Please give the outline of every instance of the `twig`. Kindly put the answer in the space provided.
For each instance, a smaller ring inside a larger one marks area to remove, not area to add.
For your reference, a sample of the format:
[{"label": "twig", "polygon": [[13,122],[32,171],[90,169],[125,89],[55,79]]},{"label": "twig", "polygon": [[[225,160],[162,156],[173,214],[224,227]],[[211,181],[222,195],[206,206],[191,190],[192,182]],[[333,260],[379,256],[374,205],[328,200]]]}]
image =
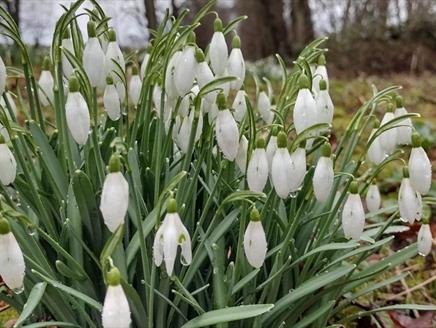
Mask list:
[{"label": "twig", "polygon": [[412,287],[413,288],[408,288],[402,292],[398,294],[392,296],[388,298],[388,302],[389,301],[402,297],[404,295],[411,293],[416,290],[421,288],[430,283],[436,280],[436,276],[433,276],[428,279],[424,281],[419,284]]}]

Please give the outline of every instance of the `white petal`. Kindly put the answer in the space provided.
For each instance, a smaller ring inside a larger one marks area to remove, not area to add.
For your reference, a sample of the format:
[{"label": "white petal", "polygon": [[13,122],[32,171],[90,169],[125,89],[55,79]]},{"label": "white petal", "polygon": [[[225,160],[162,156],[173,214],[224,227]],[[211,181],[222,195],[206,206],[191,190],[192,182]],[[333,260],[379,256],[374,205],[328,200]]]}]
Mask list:
[{"label": "white petal", "polygon": [[258,192],[262,192],[266,184],[268,177],[269,170],[268,166],[268,162],[265,149],[261,148],[256,148],[253,152],[248,164],[247,173],[247,180],[249,188],[252,191]]},{"label": "white petal", "polygon": [[14,157],[12,153],[6,144],[0,144],[0,180],[3,185],[8,185],[14,182],[16,175],[17,165]]},{"label": "white petal", "polygon": [[177,67],[180,59],[182,55],[182,51],[178,51],[173,54],[173,55],[169,61],[166,71],[165,76],[165,90],[167,94],[170,99],[175,98],[179,95],[178,94],[175,83],[175,67]]},{"label": "white petal", "polygon": [[305,149],[301,148],[297,148],[291,155],[291,165],[292,173],[290,179],[291,191],[297,191],[300,187],[304,179],[306,172],[306,156]]},{"label": "white petal", "polygon": [[272,161],[271,168],[271,176],[273,185],[278,196],[284,199],[288,197],[291,191],[291,175],[293,174],[292,169],[291,157],[290,156],[287,147],[283,148],[278,148],[275,153]]},{"label": "white petal", "polygon": [[224,157],[230,161],[234,160],[238,152],[239,144],[239,131],[236,122],[233,117],[230,111],[227,109],[225,110],[220,110],[217,116],[215,130],[218,146],[223,153]]},{"label": "white petal", "polygon": [[121,106],[119,96],[115,86],[112,84],[106,86],[103,97],[104,108],[108,115],[110,119],[115,121],[118,120],[121,114]]},{"label": "white petal", "polygon": [[166,215],[165,220],[168,220],[166,227],[163,233],[163,245],[164,257],[165,265],[168,276],[171,276],[173,271],[176,257],[177,253],[178,242],[180,234],[179,232],[179,228],[176,221],[175,213],[170,213]]},{"label": "white petal", "polygon": [[195,58],[195,49],[191,46],[187,46],[183,51],[178,60],[177,66],[175,66],[174,77],[175,75],[175,86],[177,90],[179,96],[183,97],[185,94],[191,90],[194,80],[196,69],[197,62]]},{"label": "white petal", "polygon": [[[379,136],[372,142],[368,150],[367,155],[367,160],[376,165],[380,164],[385,158],[386,156],[385,152],[382,147],[380,141],[380,136]],[[373,129],[370,135],[370,140],[372,136],[373,136],[377,129]]]},{"label": "white petal", "polygon": [[432,165],[426,153],[422,147],[418,147],[416,148],[412,148],[410,155],[408,166],[409,166],[410,181],[415,190],[419,192],[424,195],[428,193],[430,189],[432,181]]},{"label": "white petal", "polygon": [[235,98],[233,102],[232,107],[234,110],[234,117],[237,122],[241,122],[245,116],[247,111],[246,100],[245,98],[246,94],[244,90],[239,90],[236,94]]},{"label": "white petal", "polygon": [[401,218],[403,221],[407,221],[412,224],[415,220],[415,219],[420,220],[422,213],[422,205],[421,198],[418,192],[414,190],[410,182],[410,178],[403,178],[401,184],[399,191],[398,202],[399,209]]},{"label": "white petal", "polygon": [[127,212],[129,195],[129,187],[127,182],[121,172],[115,172],[107,175],[103,185],[100,206],[101,211],[106,225],[111,232],[113,232],[124,222],[124,218]]},{"label": "white petal", "polygon": [[259,93],[257,103],[258,110],[263,120],[268,124],[272,123],[274,117],[274,113],[271,110],[271,103],[269,98],[267,94],[263,91]]},{"label": "white petal", "polygon": [[143,78],[145,77],[145,74],[147,66],[150,56],[149,52],[148,54],[147,52],[144,56],[141,66],[140,71],[142,79]]},{"label": "white petal", "polygon": [[78,144],[83,145],[86,143],[90,129],[90,117],[87,104],[82,95],[78,92],[72,92],[68,94],[67,101],[65,106],[66,114],[66,119],[68,127],[74,139]]},{"label": "white petal", "polygon": [[330,194],[333,183],[334,174],[333,167],[333,163],[331,159],[327,157],[320,157],[316,166],[313,178],[313,184],[314,192],[315,196],[318,201],[322,202],[326,201]]},{"label": "white petal", "polygon": [[129,328],[131,321],[131,315],[129,306],[128,301],[121,285],[115,286],[108,286],[104,302],[102,313],[102,320],[103,328]]},{"label": "white petal", "polygon": [[83,66],[86,73],[90,81],[91,86],[96,87],[100,87],[104,85],[105,75],[105,55],[102,49],[98,39],[94,37],[95,38],[89,38],[84,49],[83,54]]},{"label": "white petal", "polygon": [[332,102],[331,98],[327,90],[322,90],[317,93],[316,102],[316,117],[317,123],[325,123],[332,124],[334,110],[334,106]]},{"label": "white petal", "polygon": [[275,136],[271,136],[268,143],[266,148],[266,152],[268,160],[268,164],[271,169],[272,166],[272,161],[274,156],[277,149],[277,137]]},{"label": "white petal", "polygon": [[423,256],[424,256],[428,255],[431,251],[432,245],[432,235],[430,227],[428,224],[422,224],[420,230],[419,230],[417,239],[418,253]]},{"label": "white petal", "polygon": [[239,168],[241,172],[245,172],[246,168],[247,155],[248,149],[248,142],[247,138],[243,135],[241,138],[239,143],[237,157],[236,155],[235,161]]},{"label": "white petal", "polygon": [[[64,75],[68,78],[70,77],[73,72],[73,68],[71,64],[63,51],[61,57],[62,64],[62,68]],[[74,49],[73,45],[72,40],[71,38],[65,38],[67,39],[62,39],[62,47],[67,50],[74,54]]]},{"label": "white petal", "polygon": [[223,75],[227,65],[228,55],[228,50],[226,42],[224,36],[222,32],[214,32],[210,45],[209,50],[209,56],[212,68],[216,75]]},{"label": "white petal", "polygon": [[[196,77],[197,81],[199,87],[202,88],[209,83],[214,80],[214,76],[209,66],[206,62],[202,62],[197,65],[196,73]],[[210,103],[215,102],[216,96],[216,92],[209,92],[209,93],[205,95],[205,99],[210,102]]]},{"label": "white petal", "polygon": [[25,273],[25,264],[22,252],[12,232],[3,235],[0,233],[0,248],[1,252],[0,261],[0,275],[5,283],[9,288],[13,290],[20,291],[23,289],[23,281]]},{"label": "white petal", "polygon": [[6,72],[6,68],[4,63],[1,57],[0,58],[0,95],[2,95],[4,93],[6,85],[6,79],[7,77]]},{"label": "white petal", "polygon": [[181,247],[181,262],[183,265],[187,265],[191,264],[192,260],[191,239],[188,231],[181,221],[180,217],[176,212],[174,215],[175,220],[174,220],[177,226],[179,235],[178,237],[178,241]]},{"label": "white petal", "polygon": [[349,194],[344,206],[342,213],[342,225],[344,232],[345,238],[351,238],[355,240],[359,240],[363,232],[364,228],[365,220],[365,216],[363,206],[359,194]]},{"label": "white petal", "polygon": [[137,105],[139,101],[141,93],[142,82],[139,76],[140,75],[133,75],[131,78],[129,87],[129,91],[130,99],[133,105]]},{"label": "white petal", "polygon": [[38,82],[42,90],[38,89],[38,95],[40,100],[43,107],[49,106],[50,103],[54,104],[54,92],[53,94],[54,81],[50,71],[44,69],[41,73],[40,78]]},{"label": "white petal", "polygon": [[293,115],[293,119],[295,127],[297,134],[301,133],[303,131],[312,125],[316,124],[316,103],[309,89],[299,89],[297,96],[294,108]]},{"label": "white petal", "polygon": [[163,260],[163,234],[165,227],[165,222],[163,222],[157,231],[154,239],[153,246],[153,257],[155,265],[158,267],[162,264]]},{"label": "white petal", "polygon": [[377,185],[376,184],[372,184],[368,189],[366,196],[366,200],[365,198],[367,208],[370,213],[379,210],[381,203],[381,197],[379,189]]},{"label": "white petal", "polygon": [[250,265],[256,268],[260,268],[263,264],[266,256],[267,248],[267,243],[265,233],[262,225],[260,221],[250,221],[245,232],[244,237],[244,250],[248,261]]},{"label": "white petal", "polygon": [[[412,122],[410,118],[408,118],[398,122],[397,135],[397,144],[402,145],[409,144],[411,143],[412,129]],[[409,113],[407,111],[404,107],[396,108],[396,109],[394,113],[395,117],[398,117]]]},{"label": "white petal", "polygon": [[[383,132],[380,136],[380,143],[382,147],[386,154],[391,154],[395,148],[397,143],[397,129],[391,129]],[[386,124],[390,121],[395,118],[395,117],[394,113],[390,112],[386,112],[382,120],[381,125],[382,126]]]},{"label": "white petal", "polygon": [[325,80],[327,85],[327,89],[325,90],[329,90],[329,82],[327,70],[325,65],[318,65],[311,75],[313,75],[312,90],[312,91],[315,95],[319,93],[320,91],[319,87],[319,83],[321,79]]},{"label": "white petal", "polygon": [[230,54],[228,61],[227,71],[229,76],[234,76],[238,78],[238,80],[232,81],[230,84],[230,88],[234,90],[239,90],[241,87],[244,81],[245,77],[245,64],[243,56],[241,50],[238,48],[233,48]]}]

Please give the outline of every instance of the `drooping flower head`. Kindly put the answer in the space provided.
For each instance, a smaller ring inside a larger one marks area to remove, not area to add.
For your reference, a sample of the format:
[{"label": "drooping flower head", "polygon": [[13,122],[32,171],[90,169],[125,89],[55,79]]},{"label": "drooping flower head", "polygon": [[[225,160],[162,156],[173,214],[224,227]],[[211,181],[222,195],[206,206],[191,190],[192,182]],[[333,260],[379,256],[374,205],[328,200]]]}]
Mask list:
[{"label": "drooping flower head", "polygon": [[90,116],[87,103],[79,91],[79,81],[75,76],[71,76],[69,82],[69,91],[65,107],[67,125],[74,140],[80,145],[84,145],[87,141],[90,129]]},{"label": "drooping flower head", "polygon": [[[385,131],[384,130],[382,134],[380,134],[380,143],[382,148],[387,155],[391,154],[395,148],[397,144],[397,129],[393,128],[392,128]],[[389,103],[387,107],[386,111],[381,122],[381,126],[383,126],[395,118],[395,116],[393,112],[393,104]]]},{"label": "drooping flower head", "polygon": [[267,243],[265,233],[260,219],[260,215],[257,209],[254,207],[250,214],[250,221],[245,231],[243,245],[244,243],[244,251],[248,261],[250,265],[256,268],[260,268],[263,264],[266,256],[267,248]]},{"label": "drooping flower head", "polygon": [[243,56],[240,47],[241,41],[238,35],[234,35],[232,42],[232,46],[233,48],[228,58],[227,73],[229,76],[233,76],[238,78],[237,80],[230,82],[230,88],[234,90],[239,90],[244,82],[245,76],[245,64]]},{"label": "drooping flower head", "polygon": [[6,143],[4,136],[0,133],[0,182],[5,186],[9,185],[15,181],[17,166],[16,161],[13,154]]},{"label": "drooping flower head", "polygon": [[309,88],[310,88],[310,82],[308,78],[305,74],[301,74],[298,80],[298,85],[299,89],[296,100],[293,113],[293,118],[295,129],[298,134],[316,123],[316,103]]},{"label": "drooping flower head", "polygon": [[225,95],[221,92],[217,98],[218,112],[215,125],[215,129],[216,137],[218,145],[224,156],[224,157],[230,161],[234,160],[238,152],[239,144],[239,131],[235,120],[234,119],[232,114],[229,109],[226,109],[225,100]]},{"label": "drooping flower head", "polygon": [[427,218],[423,218],[423,221],[419,231],[418,234],[417,238],[418,254],[422,256],[426,256],[426,255],[430,254],[432,247],[433,240],[432,233],[429,223],[429,219]]},{"label": "drooping flower head", "polygon": [[314,192],[315,196],[318,201],[322,202],[326,201],[330,194],[332,188],[334,176],[333,166],[333,162],[331,158],[331,147],[329,143],[325,143],[321,148],[321,156],[318,160],[315,170],[313,178],[313,184]]},{"label": "drooping flower head", "polygon": [[358,241],[360,238],[364,230],[365,220],[365,215],[362,203],[360,196],[358,192],[358,185],[356,181],[353,181],[350,186],[350,192],[344,205],[342,212],[342,227],[346,238],[351,239]]},{"label": "drooping flower head", "polygon": [[104,109],[108,116],[111,120],[115,121],[119,119],[121,115],[121,105],[118,93],[111,75],[108,75],[106,79],[106,85],[103,97]]},{"label": "drooping flower head", "polygon": [[221,76],[223,75],[227,66],[228,56],[228,50],[224,35],[222,31],[223,29],[222,23],[221,19],[217,17],[214,22],[214,33],[211,40],[209,48],[209,57],[211,64],[213,70],[216,75]]},{"label": "drooping flower head", "polygon": [[[396,129],[397,131],[397,144],[401,145],[410,144],[411,142],[412,131],[413,127],[412,122],[410,118],[407,118],[397,123],[398,128]],[[403,98],[402,97],[398,95],[395,99],[396,107],[394,114],[396,118],[397,117],[404,115],[408,113],[404,106]]]},{"label": "drooping flower head", "polygon": [[273,157],[271,167],[271,176],[273,185],[277,195],[283,199],[286,199],[289,195],[292,189],[291,181],[292,177],[292,163],[290,155],[287,146],[287,136],[285,132],[281,131],[277,137],[277,149]]},{"label": "drooping flower head", "polygon": [[53,89],[54,85],[54,81],[50,71],[50,59],[47,55],[43,61],[42,69],[40,77],[38,82],[40,87],[38,90],[38,95],[42,106],[45,107],[50,105],[50,103],[54,104],[54,94]]},{"label": "drooping flower head", "polygon": [[424,195],[430,191],[432,180],[432,165],[430,160],[427,154],[421,145],[421,139],[418,133],[414,133],[412,136],[412,148],[410,154],[408,165],[409,167],[410,181],[414,189],[420,193]]},{"label": "drooping flower head", "polygon": [[92,87],[103,87],[106,75],[105,72],[105,55],[102,49],[98,37],[97,39],[96,27],[95,22],[89,21],[87,25],[88,35],[88,40],[85,46],[83,53],[83,66],[85,71],[88,76],[90,83]]},{"label": "drooping flower head", "polygon": [[400,219],[405,222],[409,222],[411,225],[416,220],[420,221],[422,214],[422,201],[421,196],[419,192],[415,190],[411,182],[409,174],[409,170],[406,165],[403,169],[403,178],[400,187],[398,197],[398,205],[400,213]]},{"label": "drooping flower head", "polygon": [[256,142],[256,148],[251,155],[251,157],[249,160],[247,171],[247,180],[250,191],[262,192],[267,182],[268,178],[269,169],[268,165],[268,161],[265,149],[265,140],[262,138],[258,138]]},{"label": "drooping flower head", "polygon": [[377,185],[377,184],[374,183],[369,186],[365,199],[367,208],[370,213],[379,210],[381,203],[381,197],[379,189]]},{"label": "drooping flower head", "polygon": [[129,89],[129,93],[130,99],[132,104],[136,106],[140,100],[142,84],[142,81],[139,75],[138,67],[134,64],[131,71],[132,75],[130,80]]}]

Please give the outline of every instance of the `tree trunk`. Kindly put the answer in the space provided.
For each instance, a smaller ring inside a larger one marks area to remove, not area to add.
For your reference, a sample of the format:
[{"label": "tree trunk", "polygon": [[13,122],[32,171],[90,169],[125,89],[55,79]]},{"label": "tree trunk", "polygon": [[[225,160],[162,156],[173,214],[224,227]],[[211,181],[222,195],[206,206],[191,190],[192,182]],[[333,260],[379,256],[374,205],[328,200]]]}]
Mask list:
[{"label": "tree trunk", "polygon": [[293,0],[291,4],[292,38],[292,42],[293,46],[297,49],[302,49],[306,44],[314,39],[314,32],[313,25],[311,17],[311,11],[308,0]]},{"label": "tree trunk", "polygon": [[157,27],[157,21],[155,7],[154,0],[144,0],[145,13],[147,21],[148,27],[148,28],[152,29],[156,29]]}]

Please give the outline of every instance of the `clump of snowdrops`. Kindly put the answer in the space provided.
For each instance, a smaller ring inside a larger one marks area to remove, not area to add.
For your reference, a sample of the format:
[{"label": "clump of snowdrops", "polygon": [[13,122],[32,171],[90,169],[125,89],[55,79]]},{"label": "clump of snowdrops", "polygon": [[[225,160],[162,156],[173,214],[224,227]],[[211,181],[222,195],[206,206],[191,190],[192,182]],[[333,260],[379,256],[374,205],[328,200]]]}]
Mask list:
[{"label": "clump of snowdrops", "polygon": [[[185,26],[186,11],[177,18],[165,16],[144,54],[122,54],[115,33],[98,3],[94,1],[95,9],[77,13],[83,1],[75,2],[56,23],[52,46],[38,79],[13,19],[0,7],[2,32],[16,43],[23,59],[21,68],[7,68],[0,61],[0,91],[3,96],[0,147],[1,212],[0,223],[0,274],[11,291],[2,290],[0,298],[20,311],[16,327],[45,319],[44,325],[84,327],[230,327],[324,327],[334,322],[344,323],[388,309],[436,310],[434,305],[400,304],[342,316],[355,299],[404,278],[404,273],[355,290],[417,254],[427,255],[431,250],[431,234],[423,206],[435,203],[435,199],[426,196],[431,186],[431,165],[411,121],[417,114],[407,113],[397,86],[378,91],[355,112],[346,131],[334,145],[329,142],[335,107],[330,97],[323,39],[314,41],[300,55],[289,70],[278,55],[282,70],[282,85],[274,92],[268,80],[257,80],[255,104],[245,93],[245,64],[235,26],[245,17],[239,17],[225,25],[217,16],[212,38],[205,52],[195,44],[195,31],[214,3],[208,4]],[[392,233],[404,229],[399,220],[422,223],[417,242],[375,263],[367,262],[368,257],[393,241]],[[404,175],[395,208],[383,208],[376,178],[387,164],[403,168]],[[27,103],[19,109],[25,120],[24,126],[17,123],[16,96],[22,105],[20,90],[5,90],[7,77],[25,80]],[[82,35],[77,24],[77,15],[88,15],[87,35]],[[45,118],[54,114],[54,124]]]}]

